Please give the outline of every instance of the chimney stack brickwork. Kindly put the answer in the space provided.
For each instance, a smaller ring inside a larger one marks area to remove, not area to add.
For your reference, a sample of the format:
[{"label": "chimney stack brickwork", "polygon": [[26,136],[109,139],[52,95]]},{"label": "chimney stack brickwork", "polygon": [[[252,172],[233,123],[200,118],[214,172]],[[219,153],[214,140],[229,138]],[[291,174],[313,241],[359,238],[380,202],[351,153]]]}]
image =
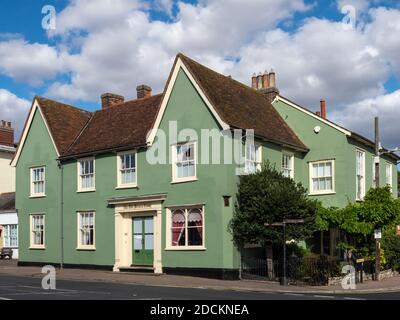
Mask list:
[{"label": "chimney stack brickwork", "polygon": [[146,85],[142,84],[144,85],[141,85],[137,86],[136,91],[137,89],[137,98],[140,99],[150,97],[152,94],[152,88],[150,86]]},{"label": "chimney stack brickwork", "polygon": [[320,104],[320,113],[322,118],[326,119],[326,103],[325,99],[321,99]]},{"label": "chimney stack brickwork", "polygon": [[122,103],[124,103],[124,98],[123,96],[111,93],[105,93],[101,95],[102,107],[102,109],[106,109]]},{"label": "chimney stack brickwork", "polygon": [[11,122],[10,122],[2,120],[0,122],[0,145],[14,147],[14,130],[11,125]]},{"label": "chimney stack brickwork", "polygon": [[264,74],[259,73],[257,77],[255,73],[254,73],[252,77],[252,88],[264,94],[271,103],[279,93],[279,91],[277,87],[276,86],[276,77],[275,73],[273,69],[268,73],[269,72],[265,71]]}]

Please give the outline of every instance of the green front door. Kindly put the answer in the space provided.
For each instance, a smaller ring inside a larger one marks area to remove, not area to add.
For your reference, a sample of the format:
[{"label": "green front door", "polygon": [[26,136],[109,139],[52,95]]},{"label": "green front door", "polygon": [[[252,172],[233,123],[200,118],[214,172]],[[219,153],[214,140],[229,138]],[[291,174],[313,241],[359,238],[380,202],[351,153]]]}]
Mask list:
[{"label": "green front door", "polygon": [[154,241],[153,228],[153,217],[133,217],[133,255],[132,264],[136,266],[153,266],[153,253],[154,249],[153,245]]}]

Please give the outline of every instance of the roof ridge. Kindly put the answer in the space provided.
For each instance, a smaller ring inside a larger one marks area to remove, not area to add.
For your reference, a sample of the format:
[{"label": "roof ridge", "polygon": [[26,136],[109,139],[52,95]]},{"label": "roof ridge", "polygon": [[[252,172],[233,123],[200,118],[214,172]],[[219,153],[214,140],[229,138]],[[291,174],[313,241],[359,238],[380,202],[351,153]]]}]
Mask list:
[{"label": "roof ridge", "polygon": [[86,110],[80,107],[73,106],[73,105],[62,102],[56,100],[41,96],[37,95],[35,95],[34,100],[38,98],[40,99],[44,99],[49,101],[64,105],[65,106],[76,109],[76,110],[81,111],[83,112],[92,114],[93,112]]}]

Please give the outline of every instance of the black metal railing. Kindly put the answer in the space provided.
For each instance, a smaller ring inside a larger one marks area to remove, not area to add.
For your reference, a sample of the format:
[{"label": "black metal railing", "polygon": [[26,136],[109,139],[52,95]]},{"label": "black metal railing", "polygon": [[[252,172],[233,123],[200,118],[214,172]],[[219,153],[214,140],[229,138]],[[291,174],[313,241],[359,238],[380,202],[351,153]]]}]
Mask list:
[{"label": "black metal railing", "polygon": [[279,280],[281,267],[279,261],[275,260],[269,260],[258,258],[242,257],[241,262],[241,274],[243,279],[253,279],[268,280],[272,280],[276,281]]}]

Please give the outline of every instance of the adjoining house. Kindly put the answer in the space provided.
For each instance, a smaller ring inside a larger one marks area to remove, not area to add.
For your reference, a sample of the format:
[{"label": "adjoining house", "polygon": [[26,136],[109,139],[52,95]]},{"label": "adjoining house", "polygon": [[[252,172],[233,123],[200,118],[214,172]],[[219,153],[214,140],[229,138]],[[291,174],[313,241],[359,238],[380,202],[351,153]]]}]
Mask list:
[{"label": "adjoining house", "polygon": [[11,125],[11,122],[1,120],[0,123],[0,249],[4,247],[7,248],[12,248],[13,252],[13,258],[18,258],[18,222],[17,213],[15,209],[15,168],[10,165],[12,159],[13,159],[16,149],[14,142],[14,130]]},{"label": "adjoining house", "polygon": [[[252,88],[202,65],[179,53],[174,63],[163,93],[153,95],[150,87],[143,85],[137,87],[137,99],[128,102],[120,95],[106,93],[101,96],[102,109],[92,112],[41,97],[34,98],[13,164],[16,168],[16,205],[19,215],[19,265],[61,264],[65,267],[103,268],[116,271],[145,269],[158,273],[186,274],[231,279],[239,278],[240,255],[227,228],[233,215],[238,175],[259,169],[262,160],[268,160],[283,172],[308,188],[311,197],[318,197],[326,205],[344,206],[348,200],[361,202],[366,191],[373,186],[372,146],[370,141],[326,119],[324,103],[321,114],[316,114],[281,96],[276,87],[274,72],[252,77]],[[382,184],[391,184],[394,196],[397,192],[397,155],[387,154],[381,157]],[[242,142],[249,134],[246,129],[254,129],[254,142]],[[243,155],[243,163],[223,160],[236,158],[238,154]],[[219,144],[212,142],[216,131]]]}]

